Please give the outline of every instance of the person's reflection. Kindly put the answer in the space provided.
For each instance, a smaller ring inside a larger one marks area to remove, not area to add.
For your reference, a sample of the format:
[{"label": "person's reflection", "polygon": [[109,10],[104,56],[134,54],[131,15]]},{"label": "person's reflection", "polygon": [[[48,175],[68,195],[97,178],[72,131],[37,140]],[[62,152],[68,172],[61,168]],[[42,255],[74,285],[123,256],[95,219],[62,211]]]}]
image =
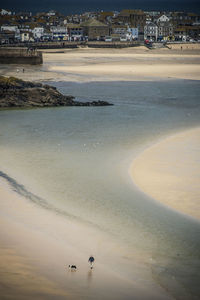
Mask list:
[{"label": "person's reflection", "polygon": [[88,282],[89,285],[92,281],[92,279],[93,273],[92,275],[93,271],[90,269],[88,272],[87,278]]}]

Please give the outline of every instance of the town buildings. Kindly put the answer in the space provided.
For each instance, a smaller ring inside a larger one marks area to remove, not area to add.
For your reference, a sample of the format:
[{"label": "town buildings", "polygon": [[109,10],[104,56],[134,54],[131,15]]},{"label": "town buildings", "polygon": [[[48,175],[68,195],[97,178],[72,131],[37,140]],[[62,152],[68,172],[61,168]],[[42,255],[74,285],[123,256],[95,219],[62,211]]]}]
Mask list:
[{"label": "town buildings", "polygon": [[174,28],[173,24],[170,22],[170,18],[165,15],[161,15],[157,20],[158,32],[157,40],[161,40],[159,41],[166,40],[173,40],[173,39],[174,31],[173,33]]},{"label": "town buildings", "polygon": [[50,26],[50,31],[52,34],[52,40],[68,40],[68,34],[67,27],[65,26],[52,26],[51,28]]},{"label": "town buildings", "polygon": [[99,40],[103,37],[105,37],[109,35],[109,26],[106,24],[95,19],[89,19],[88,21],[81,23],[81,25],[83,29],[83,33],[85,37],[87,37],[88,40]]},{"label": "town buildings", "polygon": [[83,33],[83,28],[81,24],[71,23],[67,23],[69,24],[66,24],[68,32],[69,41],[82,41],[83,39],[84,34]]},{"label": "town buildings", "polygon": [[150,42],[154,42],[158,40],[158,27],[155,23],[151,22],[147,23],[144,27],[144,37],[145,41],[146,39],[152,41]]},{"label": "town buildings", "polygon": [[43,12],[39,12],[34,15],[30,12],[12,12],[2,8],[0,11],[0,44],[25,42],[60,41],[82,41],[86,40],[126,41],[130,41],[137,40],[141,42],[147,39],[154,42],[167,41],[200,41],[200,15],[195,13],[175,12],[146,11],[129,9],[125,9],[119,12],[115,11],[86,12],[82,14],[78,14],[65,16],[55,11]]}]

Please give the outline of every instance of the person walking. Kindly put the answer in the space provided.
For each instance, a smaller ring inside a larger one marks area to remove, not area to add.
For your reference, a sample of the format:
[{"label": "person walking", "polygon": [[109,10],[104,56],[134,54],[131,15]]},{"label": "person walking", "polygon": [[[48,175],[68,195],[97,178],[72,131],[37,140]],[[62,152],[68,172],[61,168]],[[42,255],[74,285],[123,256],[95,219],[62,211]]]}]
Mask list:
[{"label": "person walking", "polygon": [[91,255],[88,260],[88,262],[90,263],[90,267],[92,270],[93,266],[95,260],[93,256]]}]

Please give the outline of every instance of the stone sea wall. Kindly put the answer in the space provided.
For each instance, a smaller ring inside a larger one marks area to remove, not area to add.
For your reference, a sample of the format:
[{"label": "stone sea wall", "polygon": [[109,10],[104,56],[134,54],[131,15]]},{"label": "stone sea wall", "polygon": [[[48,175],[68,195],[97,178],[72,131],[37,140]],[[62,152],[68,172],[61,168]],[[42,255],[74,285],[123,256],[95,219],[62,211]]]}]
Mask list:
[{"label": "stone sea wall", "polygon": [[34,64],[32,65],[38,64],[42,64],[43,62],[42,53],[30,47],[30,48],[9,47],[8,47],[1,47],[0,50],[0,63],[3,64]]},{"label": "stone sea wall", "polygon": [[[34,44],[30,44],[30,48],[32,45],[38,49],[55,49],[64,48],[62,49],[69,48],[89,47],[94,48],[118,48],[135,47],[140,46],[141,43],[137,41],[128,42],[124,41],[125,42],[117,41],[108,42],[102,41],[58,41],[56,42],[35,42]],[[22,47],[27,47],[27,44],[13,44],[12,46],[13,48]],[[4,48],[4,45],[0,47]]]}]

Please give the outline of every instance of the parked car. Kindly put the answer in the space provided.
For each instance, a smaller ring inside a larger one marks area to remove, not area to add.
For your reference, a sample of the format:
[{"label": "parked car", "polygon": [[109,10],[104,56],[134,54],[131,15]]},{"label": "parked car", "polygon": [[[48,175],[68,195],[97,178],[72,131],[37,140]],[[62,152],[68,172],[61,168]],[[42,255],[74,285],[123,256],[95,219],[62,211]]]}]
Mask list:
[{"label": "parked car", "polygon": [[127,37],[125,36],[121,36],[120,39],[121,42],[127,42]]},{"label": "parked car", "polygon": [[105,42],[112,42],[112,37],[110,36],[106,36],[105,38]]}]

